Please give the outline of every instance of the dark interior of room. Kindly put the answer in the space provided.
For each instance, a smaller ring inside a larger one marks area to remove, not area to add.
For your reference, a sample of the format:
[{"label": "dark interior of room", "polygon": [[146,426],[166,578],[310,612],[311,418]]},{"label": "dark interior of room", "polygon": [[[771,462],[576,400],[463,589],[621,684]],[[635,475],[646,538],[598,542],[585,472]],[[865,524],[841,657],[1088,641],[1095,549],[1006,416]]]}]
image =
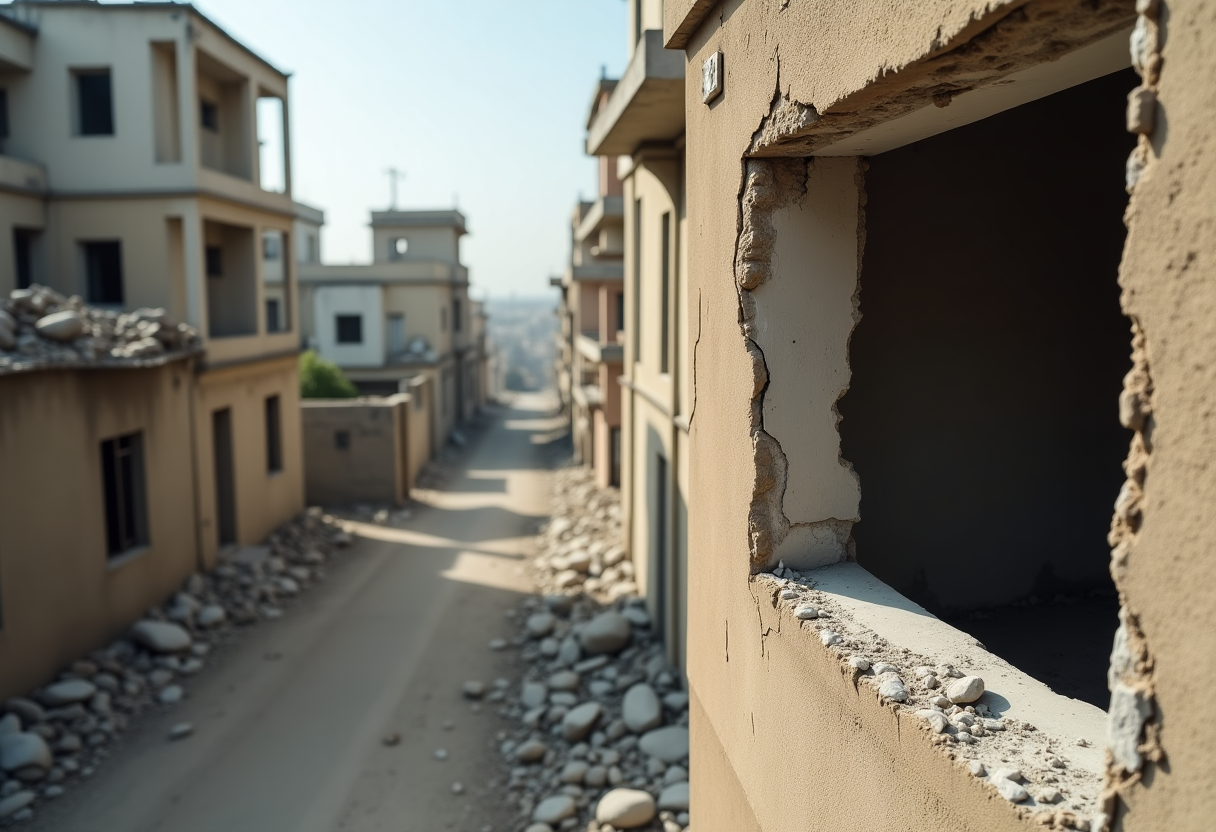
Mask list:
[{"label": "dark interior of room", "polygon": [[[843,456],[854,465],[862,482],[861,521],[853,528],[859,563],[894,588],[973,634],[994,652],[1062,693],[1106,706],[1105,669],[1117,617],[1106,535],[1131,435],[1116,419],[1122,377],[1130,367],[1130,325],[1119,309],[1117,275],[1124,239],[1124,164],[1136,140],[1124,130],[1125,99],[1138,80],[1129,68],[961,128],[869,159],[860,320],[850,347],[852,385],[840,405]],[[1049,607],[1053,626],[1068,628],[1067,642],[1046,643],[1029,621],[1046,621]],[[1077,668],[1078,650],[1094,660],[1072,673],[1061,670],[1066,659]]]}]

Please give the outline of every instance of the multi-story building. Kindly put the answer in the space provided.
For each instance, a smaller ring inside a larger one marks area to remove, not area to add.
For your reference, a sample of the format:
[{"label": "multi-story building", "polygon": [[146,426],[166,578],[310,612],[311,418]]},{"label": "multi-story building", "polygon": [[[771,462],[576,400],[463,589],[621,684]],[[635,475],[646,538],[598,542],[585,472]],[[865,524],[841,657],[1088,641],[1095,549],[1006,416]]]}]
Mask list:
[{"label": "multi-story building", "polygon": [[478,390],[485,354],[478,347],[470,301],[468,269],[460,261],[460,238],[467,233],[464,216],[456,210],[372,211],[373,258],[370,264],[333,265],[313,263],[299,265],[302,323],[308,345],[341,367],[362,393],[386,396],[398,392],[401,381],[421,374],[430,378],[435,400],[430,402],[432,433],[437,443],[443,442],[459,422],[470,417],[485,397]]},{"label": "multi-story building", "polygon": [[[560,288],[557,373],[562,403],[567,410],[576,461],[592,468],[601,487],[621,485],[621,414],[619,378],[624,354],[621,338],[625,328],[625,310],[622,284],[624,247],[622,187],[616,172],[615,160],[601,159],[599,167],[598,199],[578,202],[571,219],[571,261],[564,274],[550,282]],[[595,106],[608,98],[614,83],[600,80],[594,99]]]},{"label": "multi-story building", "polygon": [[678,341],[691,354],[688,645],[693,812],[698,830],[913,829],[1207,830],[1216,726],[1189,718],[1196,694],[1216,687],[1216,445],[1211,393],[1216,354],[1216,131],[1216,36],[1210,2],[1035,0],[1028,2],[666,2],[662,45],[685,52],[687,326]]},{"label": "multi-story building", "polygon": [[[0,295],[38,283],[108,310],[163,309],[156,320],[192,324],[202,339],[191,369],[182,364],[112,377],[126,404],[122,406],[84,370],[42,371],[8,381],[21,406],[4,396],[0,411],[28,416],[37,413],[43,398],[73,409],[55,414],[53,443],[79,450],[85,462],[102,459],[96,443],[142,447],[149,466],[148,535],[89,536],[99,527],[101,478],[86,464],[79,502],[62,503],[81,516],[77,538],[43,537],[53,523],[4,535],[2,591],[36,599],[48,610],[79,609],[78,627],[21,643],[47,652],[33,673],[41,673],[81,648],[80,638],[104,638],[144,607],[159,600],[193,569],[212,565],[226,548],[258,541],[303,507],[303,487],[296,364],[299,342],[293,270],[266,268],[268,247],[286,252],[293,243],[287,77],[188,5],[18,1],[0,8]],[[25,457],[0,460],[7,482],[55,503],[62,484],[49,468],[25,468]],[[60,476],[76,480],[80,458],[64,459]],[[171,458],[177,480],[170,486],[162,464]],[[23,513],[13,521],[35,523],[35,513]],[[97,394],[97,408],[78,404]],[[92,560],[78,571],[76,556]],[[5,630],[19,625],[6,615]]]},{"label": "multi-story building", "polygon": [[614,458],[619,458],[625,544],[633,559],[640,589],[665,640],[673,666],[684,667],[685,646],[688,499],[689,489],[688,424],[693,404],[689,374],[686,209],[684,194],[684,55],[662,48],[662,1],[631,2],[626,36],[630,60],[620,81],[602,81],[589,118],[586,150],[622,181],[620,218],[623,241],[623,293],[617,295],[619,327],[623,332],[623,363],[616,368],[621,391],[619,448],[614,446]]}]

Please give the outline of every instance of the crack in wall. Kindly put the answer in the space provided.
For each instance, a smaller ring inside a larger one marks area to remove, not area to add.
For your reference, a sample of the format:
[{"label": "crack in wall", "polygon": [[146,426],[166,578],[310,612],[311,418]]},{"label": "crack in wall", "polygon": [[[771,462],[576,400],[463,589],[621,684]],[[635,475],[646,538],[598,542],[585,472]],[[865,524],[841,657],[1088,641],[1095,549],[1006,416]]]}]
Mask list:
[{"label": "crack in wall", "polygon": [[[1120,624],[1114,639],[1108,672],[1111,701],[1108,713],[1107,768],[1102,798],[1108,830],[1117,824],[1125,804],[1122,796],[1145,780],[1151,768],[1161,765],[1166,757],[1161,735],[1161,716],[1155,703],[1153,655],[1125,586],[1128,564],[1144,521],[1146,487],[1153,449],[1154,407],[1154,385],[1149,359],[1149,338],[1134,309],[1131,294],[1125,289],[1121,296],[1121,307],[1131,322],[1132,369],[1125,375],[1119,401],[1119,421],[1134,433],[1123,467],[1127,478],[1116,499],[1108,540],[1112,548],[1110,570],[1120,596]],[[1155,0],[1137,1],[1138,18],[1130,40],[1132,62],[1143,83],[1128,96],[1127,129],[1140,137],[1126,165],[1126,187],[1132,198],[1125,216],[1129,227],[1134,216],[1134,189],[1149,161],[1157,105],[1156,90],[1161,68],[1158,31],[1159,3]]]},{"label": "crack in wall", "polygon": [[688,427],[690,431],[696,414],[697,398],[697,367],[698,351],[701,340],[702,328],[702,297],[700,289],[698,289],[697,316],[697,332],[692,351],[692,371],[691,396],[692,400],[688,420]]}]

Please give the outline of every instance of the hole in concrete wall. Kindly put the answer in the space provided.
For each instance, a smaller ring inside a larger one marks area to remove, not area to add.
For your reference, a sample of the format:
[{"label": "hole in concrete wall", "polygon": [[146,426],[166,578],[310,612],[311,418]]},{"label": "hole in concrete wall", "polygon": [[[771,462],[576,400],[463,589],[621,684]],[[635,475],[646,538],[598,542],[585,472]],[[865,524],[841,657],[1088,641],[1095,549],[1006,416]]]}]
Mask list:
[{"label": "hole in concrete wall", "polygon": [[886,583],[973,634],[992,651],[1065,694],[1106,706],[1105,672],[1118,606],[1109,574],[1106,535],[1130,437],[1116,419],[1121,380],[1130,366],[1130,325],[1120,312],[1116,279],[1125,233],[1123,167],[1135,140],[1124,130],[1125,95],[1138,81],[1127,69],[954,131],[871,158],[866,176],[866,240],[861,277],[861,319],[851,343],[852,386],[840,406],[842,451],[861,477],[861,520],[854,529],[858,561]]}]

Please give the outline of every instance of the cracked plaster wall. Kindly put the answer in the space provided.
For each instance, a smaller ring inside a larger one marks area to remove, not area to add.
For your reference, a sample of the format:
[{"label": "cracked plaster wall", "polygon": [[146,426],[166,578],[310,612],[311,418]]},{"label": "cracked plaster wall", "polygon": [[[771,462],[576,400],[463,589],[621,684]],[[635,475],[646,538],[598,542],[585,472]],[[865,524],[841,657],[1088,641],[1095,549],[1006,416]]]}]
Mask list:
[{"label": "cracked plaster wall", "polygon": [[[763,624],[746,578],[756,554],[755,497],[765,484],[775,487],[788,461],[760,431],[756,394],[770,381],[763,355],[741,335],[742,298],[734,277],[747,158],[753,151],[804,157],[828,128],[850,130],[898,114],[900,96],[910,91],[917,104],[948,102],[952,76],[965,88],[983,87],[1018,69],[1117,31],[1133,20],[1132,2],[875,2],[863,16],[849,3],[731,1],[719,5],[693,33],[687,47],[691,80],[710,51],[726,54],[725,95],[706,108],[695,83],[688,83],[689,293],[704,311],[697,332],[690,482],[697,483],[690,520],[689,680],[695,704],[691,739],[698,769],[691,800],[703,826],[712,829],[872,828],[875,820],[942,829],[1027,828],[999,802],[973,806],[956,771],[931,769],[921,778],[918,747],[891,740],[892,726],[872,723],[875,706],[837,701],[843,683],[781,637],[762,649]],[[1199,0],[1177,0],[1157,36],[1165,69],[1134,102],[1139,127],[1150,134],[1128,176],[1140,179],[1129,215],[1130,234],[1121,275],[1125,309],[1144,333],[1140,368],[1151,368],[1151,386],[1133,379],[1129,395],[1152,406],[1150,477],[1133,489],[1123,509],[1136,519],[1121,536],[1115,572],[1125,602],[1129,662],[1120,664],[1123,681],[1153,700],[1153,715],[1144,731],[1134,724],[1134,742],[1146,761],[1138,772],[1112,771],[1119,798],[1110,802],[1117,829],[1207,829],[1205,796],[1215,780],[1216,722],[1186,716],[1216,685],[1211,633],[1216,631],[1216,528],[1208,521],[1216,498],[1216,439],[1209,415],[1209,391],[1216,389],[1216,293],[1209,266],[1216,257],[1216,151],[1210,127],[1216,108],[1207,79],[1216,77],[1216,8]],[[818,119],[807,133],[763,136],[768,115],[786,99],[840,119]],[[771,457],[768,478],[739,461]],[[854,750],[878,743],[874,755],[852,758]],[[815,784],[830,784],[831,800]]]}]

